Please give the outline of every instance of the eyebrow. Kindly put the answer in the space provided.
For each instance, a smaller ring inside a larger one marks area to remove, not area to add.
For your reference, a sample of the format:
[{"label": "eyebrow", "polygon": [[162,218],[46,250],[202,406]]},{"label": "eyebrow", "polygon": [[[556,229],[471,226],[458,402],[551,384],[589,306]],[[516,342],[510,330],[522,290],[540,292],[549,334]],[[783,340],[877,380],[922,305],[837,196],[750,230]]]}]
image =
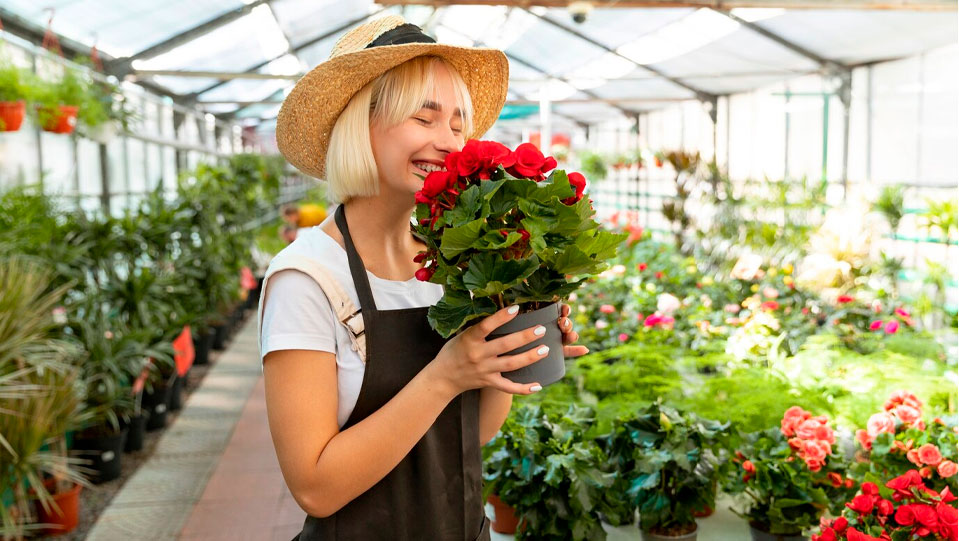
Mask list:
[{"label": "eyebrow", "polygon": [[[443,111],[442,110],[442,106],[438,103],[433,101],[428,100],[423,103],[422,108],[424,108],[439,112]],[[459,107],[454,109],[453,115],[462,118],[462,113]]]}]

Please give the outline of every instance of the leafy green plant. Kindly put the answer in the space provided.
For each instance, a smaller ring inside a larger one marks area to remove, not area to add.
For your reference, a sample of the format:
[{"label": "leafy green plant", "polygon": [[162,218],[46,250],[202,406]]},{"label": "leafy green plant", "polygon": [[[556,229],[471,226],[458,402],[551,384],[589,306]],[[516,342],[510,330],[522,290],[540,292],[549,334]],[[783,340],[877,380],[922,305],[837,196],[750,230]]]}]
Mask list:
[{"label": "leafy green plant", "polygon": [[616,508],[604,503],[606,490],[612,485],[614,474],[602,471],[607,459],[595,442],[585,436],[593,421],[593,410],[572,404],[565,410],[545,410],[541,407],[527,405],[512,411],[500,431],[484,449],[484,498],[494,493],[505,503],[514,507],[521,522],[516,537],[523,539],[568,540],[601,540],[607,537],[600,523],[599,514],[616,513]]},{"label": "leafy green plant", "polygon": [[890,226],[891,231],[895,233],[903,216],[905,187],[901,185],[896,184],[883,187],[876,201],[873,205],[873,209],[883,215],[886,219]]},{"label": "leafy green plant", "polygon": [[[603,231],[593,219],[595,213],[588,198],[582,197],[586,179],[557,170],[545,178],[545,172],[555,167],[555,160],[543,157],[532,145],[518,147],[515,153],[497,143],[470,140],[462,151],[447,155],[447,165],[457,164],[451,171],[435,172],[426,177],[424,187],[417,195],[415,235],[427,245],[426,253],[419,255],[429,263],[416,274],[418,279],[444,285],[445,293],[438,303],[430,307],[428,318],[432,327],[444,337],[450,337],[470,321],[489,315],[511,304],[519,304],[521,312],[531,311],[566,297],[582,284],[586,276],[603,270],[625,236]],[[523,164],[536,163],[535,168],[520,167],[521,159]]]},{"label": "leafy green plant", "polygon": [[60,114],[59,109],[60,105],[74,106],[78,107],[77,119],[87,126],[95,126],[105,121],[108,117],[102,105],[95,97],[91,89],[91,82],[87,75],[74,68],[65,67],[62,76],[56,81],[41,80],[37,85],[34,99],[37,105],[38,123],[42,126],[46,126]]},{"label": "leafy green plant", "polygon": [[7,59],[0,59],[0,102],[12,102],[22,100],[29,100],[32,96],[33,76],[32,71],[17,66]]},{"label": "leafy green plant", "polygon": [[602,155],[598,153],[590,151],[583,151],[579,153],[580,164],[580,168],[583,174],[589,179],[595,181],[599,181],[605,179],[607,175],[608,165]]},{"label": "leafy green plant", "polygon": [[720,440],[729,424],[700,418],[694,414],[681,412],[658,401],[643,409],[617,420],[612,433],[599,439],[600,444],[609,457],[610,465],[618,474],[616,482],[610,491],[614,498],[622,498],[630,509],[639,509],[641,529],[655,534],[672,536],[685,534],[696,530],[695,511],[715,507],[716,485],[720,476],[718,471]]},{"label": "leafy green plant", "polygon": [[951,239],[955,231],[959,225],[959,203],[953,198],[945,198],[938,200],[929,198],[927,201],[927,210],[919,215],[919,222],[920,226],[930,231],[933,229],[938,229],[941,235],[947,240]]}]

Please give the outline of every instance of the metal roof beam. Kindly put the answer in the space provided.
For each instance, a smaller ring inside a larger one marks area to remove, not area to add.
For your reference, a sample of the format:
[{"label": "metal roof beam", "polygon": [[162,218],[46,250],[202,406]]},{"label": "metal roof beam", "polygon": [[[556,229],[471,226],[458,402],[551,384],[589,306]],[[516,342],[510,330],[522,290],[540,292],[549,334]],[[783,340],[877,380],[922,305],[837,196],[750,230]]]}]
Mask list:
[{"label": "metal roof beam", "polygon": [[[955,0],[618,0],[594,2],[597,8],[710,8],[715,9],[752,8],[812,9],[841,10],[893,10],[916,11],[956,11],[957,6]],[[504,4],[523,7],[567,8],[572,0],[528,0],[507,2],[503,0],[377,0],[379,5],[430,5],[436,7],[455,5],[494,5],[499,6]]]},{"label": "metal roof beam", "polygon": [[812,51],[781,36],[753,22],[748,21],[730,12],[729,10],[724,9],[722,10],[714,10],[769,40],[774,42],[818,64],[821,68],[830,70],[839,71],[850,70],[847,66],[833,60],[822,57]]},{"label": "metal roof beam", "polygon": [[714,94],[700,89],[686,83],[677,78],[667,75],[656,69],[644,64],[642,64],[618,52],[614,49],[573,28],[567,26],[549,18],[544,15],[540,15],[525,7],[523,9],[534,16],[572,35],[597,47],[632,63],[638,67],[650,72],[687,90],[694,93],[699,100],[706,102],[712,102],[718,97]]},{"label": "metal roof beam", "polygon": [[261,5],[268,4],[275,0],[256,0],[251,3],[221,14],[182,32],[174,35],[129,57],[118,58],[106,64],[106,72],[121,78],[132,71],[132,62],[138,60],[154,57],[174,49],[231,22],[249,14],[252,10]]},{"label": "metal roof beam", "polygon": [[[291,44],[293,53],[297,53],[310,46],[339,33],[355,24],[357,24],[377,15],[388,8],[383,7],[366,15],[353,19],[301,44],[294,46]],[[188,99],[195,103],[198,96],[204,93],[219,87],[229,81],[220,81],[207,87],[192,93],[188,95]],[[245,72],[251,73],[290,53],[286,52],[268,60],[259,63],[245,70]]]}]

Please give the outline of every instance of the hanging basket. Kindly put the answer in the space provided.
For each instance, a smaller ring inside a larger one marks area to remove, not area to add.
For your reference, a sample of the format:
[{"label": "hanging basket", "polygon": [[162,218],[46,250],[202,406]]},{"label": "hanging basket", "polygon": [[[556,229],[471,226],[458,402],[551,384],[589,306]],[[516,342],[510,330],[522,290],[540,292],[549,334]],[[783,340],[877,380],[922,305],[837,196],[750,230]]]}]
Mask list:
[{"label": "hanging basket", "polygon": [[9,102],[0,102],[0,131],[5,132],[15,132],[19,130],[22,124],[25,114],[26,109],[24,100]]},{"label": "hanging basket", "polygon": [[51,111],[50,108],[40,108],[40,110],[50,116],[42,127],[44,131],[61,134],[69,134],[73,132],[77,122],[78,106],[64,105],[59,105],[56,111]]}]

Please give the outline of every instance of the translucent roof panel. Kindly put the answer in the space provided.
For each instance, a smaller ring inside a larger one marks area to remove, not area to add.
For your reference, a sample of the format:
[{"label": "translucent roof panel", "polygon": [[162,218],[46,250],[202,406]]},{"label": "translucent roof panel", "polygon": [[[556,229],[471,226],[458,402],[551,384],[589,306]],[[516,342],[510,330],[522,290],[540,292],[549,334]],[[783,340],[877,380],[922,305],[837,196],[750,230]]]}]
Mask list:
[{"label": "translucent roof panel", "polygon": [[505,50],[506,53],[553,74],[563,73],[571,69],[603,55],[605,51],[583,40],[577,39],[561,29],[544,21],[537,21],[524,34]]},{"label": "translucent roof panel", "polygon": [[783,16],[757,23],[762,27],[821,56],[843,63],[850,64],[909,56],[934,48],[956,43],[959,26],[955,12],[881,11],[797,10],[788,12]]},{"label": "translucent roof panel", "polygon": [[367,0],[332,0],[314,1],[292,0],[277,0],[271,3],[271,7],[285,35],[293,46],[304,43],[329,30],[335,29],[349,21],[370,13],[371,3]]},{"label": "translucent roof panel", "polygon": [[[696,9],[684,8],[631,9],[627,8],[594,9],[582,24],[574,22],[566,9],[553,8],[549,9],[533,8],[534,12],[540,13],[551,20],[582,33],[613,49],[638,37],[652,32],[664,26],[681,19],[695,11]],[[571,34],[567,34],[567,39],[575,39]]]},{"label": "translucent roof panel", "polygon": [[640,79],[612,80],[603,85],[592,89],[593,92],[603,98],[611,99],[620,98],[624,99],[637,98],[649,98],[690,99],[695,97],[693,92],[665,79],[658,78],[654,79]]},{"label": "translucent roof panel", "polygon": [[149,0],[4,0],[1,6],[44,28],[50,15],[46,8],[55,8],[53,24],[53,31],[82,43],[92,43],[96,39],[99,49],[114,57],[130,56],[170,37],[244,5],[241,0],[166,0],[162,2]]}]

